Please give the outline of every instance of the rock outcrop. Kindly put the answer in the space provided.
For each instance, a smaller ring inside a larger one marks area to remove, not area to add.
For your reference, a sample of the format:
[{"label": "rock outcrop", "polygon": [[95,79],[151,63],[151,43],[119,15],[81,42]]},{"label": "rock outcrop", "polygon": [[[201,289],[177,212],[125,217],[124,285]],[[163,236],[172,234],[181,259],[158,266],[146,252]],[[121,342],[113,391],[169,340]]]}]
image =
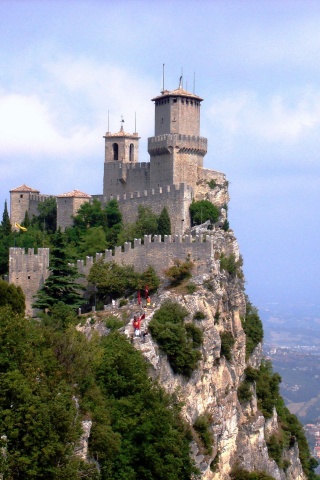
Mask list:
[{"label": "rock outcrop", "polygon": [[[210,431],[213,438],[213,454],[204,454],[202,448],[194,441],[191,447],[193,456],[201,472],[202,480],[229,480],[232,467],[236,465],[248,471],[264,471],[278,480],[302,480],[306,479],[301,467],[297,443],[283,453],[288,465],[286,470],[281,469],[269,456],[266,439],[279,430],[276,410],[271,419],[266,420],[258,408],[257,398],[254,390],[251,400],[243,405],[238,400],[237,390],[243,378],[246,367],[259,368],[262,358],[262,347],[259,343],[246,361],[246,336],[243,329],[241,318],[245,315],[246,301],[244,290],[244,281],[240,266],[235,276],[220,268],[220,254],[228,256],[233,255],[235,262],[239,262],[239,248],[232,231],[217,230],[211,233],[216,237],[217,253],[208,268],[207,274],[192,278],[198,289],[191,295],[182,293],[177,289],[162,288],[157,299],[157,306],[161,305],[165,299],[172,299],[185,307],[189,313],[187,321],[192,321],[196,312],[202,312],[204,318],[200,320],[193,320],[203,332],[202,359],[190,379],[173,373],[166,356],[149,334],[146,341],[134,338],[134,345],[139,348],[150,363],[152,376],[170,393],[175,393],[184,404],[183,415],[191,426],[199,416],[204,415],[210,420]],[[222,332],[230,332],[234,339],[231,358],[229,362],[221,353],[221,336]],[[154,311],[149,311],[146,316],[144,329],[153,316]],[[130,323],[126,329],[126,335],[132,335]]]}]

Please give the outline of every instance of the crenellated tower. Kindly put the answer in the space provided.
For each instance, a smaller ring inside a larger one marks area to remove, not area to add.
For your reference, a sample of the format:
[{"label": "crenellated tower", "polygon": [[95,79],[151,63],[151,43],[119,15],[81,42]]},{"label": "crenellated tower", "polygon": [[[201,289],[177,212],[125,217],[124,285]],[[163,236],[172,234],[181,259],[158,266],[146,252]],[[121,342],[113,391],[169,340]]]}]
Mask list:
[{"label": "crenellated tower", "polygon": [[179,88],[172,91],[164,90],[161,95],[152,99],[155,105],[155,136],[148,139],[148,151],[150,155],[150,186],[154,187],[169,184],[177,184],[184,183],[195,188],[196,183],[198,176],[198,170],[203,168],[203,158],[207,152],[207,139],[200,136],[200,107],[203,99],[196,95],[184,90],[180,84]]}]

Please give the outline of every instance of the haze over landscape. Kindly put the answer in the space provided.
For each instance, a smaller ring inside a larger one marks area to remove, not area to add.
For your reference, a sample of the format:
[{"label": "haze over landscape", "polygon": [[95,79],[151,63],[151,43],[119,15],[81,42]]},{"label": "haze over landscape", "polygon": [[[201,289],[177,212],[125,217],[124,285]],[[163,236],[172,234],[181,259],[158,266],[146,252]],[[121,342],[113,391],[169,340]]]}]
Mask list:
[{"label": "haze over landscape", "polygon": [[0,1],[0,206],[9,198],[9,190],[25,183],[45,193],[57,194],[76,189],[93,194],[102,193],[103,157],[103,135],[107,131],[109,110],[111,132],[118,131],[122,114],[126,131],[133,132],[135,111],[137,116],[137,129],[140,135],[140,161],[148,161],[147,138],[153,135],[153,105],[150,100],[162,89],[162,64],[165,63],[165,87],[172,90],[178,87],[179,78],[183,71],[184,88],[193,91],[195,74],[195,93],[203,97],[201,134],[208,138],[208,153],[204,160],[205,167],[225,172],[230,182],[231,201],[229,214],[230,224],[238,239],[243,257],[248,293],[254,305],[273,303],[314,304],[318,303],[320,243],[319,233],[320,173],[319,151],[320,143],[319,31],[320,5],[319,1],[152,1]]}]

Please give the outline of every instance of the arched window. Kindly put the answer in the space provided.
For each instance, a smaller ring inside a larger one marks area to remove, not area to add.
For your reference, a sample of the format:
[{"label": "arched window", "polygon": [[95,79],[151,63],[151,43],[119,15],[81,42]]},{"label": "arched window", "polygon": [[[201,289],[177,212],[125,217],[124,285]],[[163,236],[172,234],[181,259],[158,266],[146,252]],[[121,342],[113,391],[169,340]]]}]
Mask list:
[{"label": "arched window", "polygon": [[118,160],[118,145],[117,143],[113,143],[113,160]]},{"label": "arched window", "polygon": [[131,143],[129,149],[129,161],[132,162],[134,161],[134,147],[133,143]]}]

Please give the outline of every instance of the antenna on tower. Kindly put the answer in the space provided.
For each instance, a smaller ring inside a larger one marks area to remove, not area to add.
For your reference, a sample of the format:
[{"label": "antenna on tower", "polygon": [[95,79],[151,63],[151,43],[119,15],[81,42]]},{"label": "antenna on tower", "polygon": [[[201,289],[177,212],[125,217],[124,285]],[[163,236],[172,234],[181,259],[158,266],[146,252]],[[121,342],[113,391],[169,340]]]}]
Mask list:
[{"label": "antenna on tower", "polygon": [[165,65],[163,62],[163,85],[162,92],[163,94],[165,87],[164,89],[165,81]]},{"label": "antenna on tower", "polygon": [[124,122],[123,115],[121,115],[120,127],[120,131],[123,131],[123,124]]},{"label": "antenna on tower", "polygon": [[133,133],[137,133],[136,124],[136,111],[135,113],[135,132]]},{"label": "antenna on tower", "polygon": [[109,109],[108,112],[108,134],[110,132],[109,123]]}]

